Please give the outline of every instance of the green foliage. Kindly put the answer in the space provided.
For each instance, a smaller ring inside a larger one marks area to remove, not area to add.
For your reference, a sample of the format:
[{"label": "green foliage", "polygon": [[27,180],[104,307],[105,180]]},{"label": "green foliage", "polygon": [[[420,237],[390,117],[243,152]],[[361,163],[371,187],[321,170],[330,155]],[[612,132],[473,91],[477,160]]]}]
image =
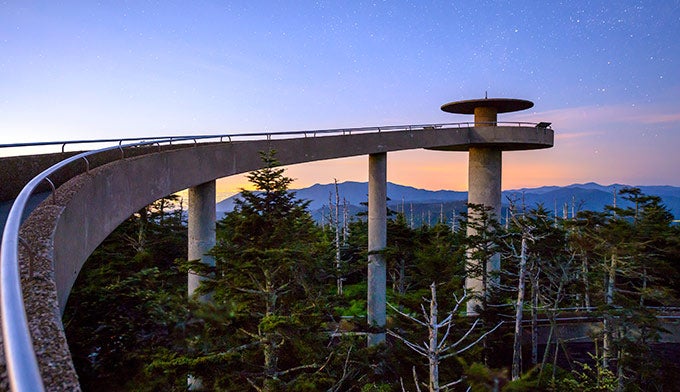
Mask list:
[{"label": "green foliage", "polygon": [[[211,320],[202,319],[203,330],[198,332],[193,356],[204,357],[241,347],[237,365],[223,371],[207,374],[209,369],[202,369],[203,380],[216,380],[215,387],[221,382],[231,385],[242,385],[244,368],[248,375],[247,380],[267,390],[281,390],[294,387],[303,390],[310,384],[310,373],[319,369],[330,354],[322,327],[331,310],[327,296],[326,286],[334,276],[328,270],[332,264],[331,248],[320,229],[315,225],[306,209],[308,203],[297,199],[288,187],[292,180],[286,178],[271,152],[261,154],[265,168],[250,173],[249,180],[255,187],[254,191],[243,190],[234,210],[218,222],[217,233],[218,243],[211,252],[217,262],[213,269],[203,269],[206,279],[202,292],[211,292],[214,305],[198,305],[214,308],[224,307],[229,309],[230,320],[217,327]],[[219,334],[210,333],[219,327],[227,328]]]},{"label": "green foliage", "polygon": [[63,320],[70,348],[82,387],[87,390],[106,384],[110,390],[128,389],[132,385],[152,382],[145,376],[144,367],[159,347],[171,347],[178,343],[175,329],[186,316],[184,294],[186,290],[186,276],[177,269],[173,262],[175,258],[186,258],[186,229],[182,224],[178,197],[160,200],[134,215],[120,226],[91,256],[82,269],[69,298]]},{"label": "green foliage", "polygon": [[[256,387],[272,391],[401,391],[400,379],[409,390],[413,385],[413,367],[422,383],[427,380],[426,360],[413,354],[402,342],[389,338],[384,346],[366,348],[365,335],[366,294],[367,224],[361,218],[350,222],[348,242],[341,247],[342,271],[335,271],[332,236],[314,224],[305,206],[288,188],[292,180],[286,177],[272,153],[264,153],[265,167],[248,175],[256,190],[244,191],[234,211],[218,222],[214,267],[186,261],[186,234],[178,199],[162,199],[125,221],[88,260],[70,298],[63,322],[84,390],[186,391],[188,374],[202,381],[208,390],[241,391]],[[557,314],[548,309],[565,306],[584,306],[587,298],[598,311],[590,314],[612,317],[614,361],[605,369],[598,357],[569,372],[542,361],[558,363],[550,344],[533,368],[525,356],[524,375],[511,382],[506,371],[511,362],[510,331],[502,328],[456,360],[448,359],[440,369],[440,380],[452,381],[464,376],[464,382],[453,388],[487,391],[496,387],[505,391],[607,391],[617,387],[619,365],[626,390],[649,390],[660,384],[667,389],[678,385],[678,366],[662,362],[653,349],[663,330],[651,306],[674,305],[680,289],[680,230],[658,198],[631,189],[620,192],[634,207],[622,209],[612,207],[603,212],[582,212],[573,220],[556,220],[541,206],[516,215],[507,230],[499,226],[487,207],[469,206],[477,220],[465,221],[456,233],[443,223],[412,229],[400,213],[388,220],[388,247],[384,252],[388,266],[388,299],[400,309],[419,309],[431,282],[437,282],[440,321],[452,307],[455,293],[460,297],[466,274],[490,279],[481,267],[497,251],[503,254],[501,285],[482,298],[481,318],[488,327],[510,314],[504,304],[511,304],[517,280],[516,252],[522,235],[532,234],[528,257],[527,299],[535,290],[538,303],[549,319]],[[186,300],[186,272],[190,269],[207,278],[200,292],[212,294],[212,302],[202,303]],[[423,342],[422,326],[402,317],[388,317],[388,327],[414,342]],[[459,314],[448,339],[465,333],[471,321]],[[607,304],[604,296],[610,276],[614,276],[613,302]],[[343,296],[335,294],[335,280],[339,272],[345,279]],[[612,275],[611,257],[619,258]],[[470,236],[465,235],[469,226],[476,232]]]},{"label": "green foliage", "polygon": [[389,392],[393,390],[391,385],[390,384],[382,383],[372,383],[364,385],[361,389],[361,392]]},{"label": "green foliage", "polygon": [[465,379],[469,385],[472,392],[483,392],[495,390],[500,390],[508,383],[508,377],[507,370],[502,369],[500,370],[491,369],[480,363],[476,362],[468,366],[465,362],[461,360],[464,369]]},{"label": "green foliage", "polygon": [[572,372],[573,377],[566,377],[556,382],[557,389],[561,391],[571,391],[576,392],[580,391],[589,392],[605,392],[617,390],[618,384],[618,378],[613,372],[601,366],[601,362],[598,357],[593,366],[586,364],[578,364],[581,369]]}]

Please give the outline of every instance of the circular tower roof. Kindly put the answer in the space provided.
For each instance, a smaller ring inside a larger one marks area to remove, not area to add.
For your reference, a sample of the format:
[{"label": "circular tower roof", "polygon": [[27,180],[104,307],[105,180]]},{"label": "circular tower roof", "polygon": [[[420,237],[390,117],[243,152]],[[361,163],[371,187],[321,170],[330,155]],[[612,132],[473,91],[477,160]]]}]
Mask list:
[{"label": "circular tower roof", "polygon": [[492,107],[496,109],[498,113],[502,113],[518,111],[528,109],[534,106],[533,102],[527,100],[507,98],[485,98],[479,99],[458,101],[447,103],[441,106],[441,110],[451,113],[464,114],[474,114],[475,107]]}]

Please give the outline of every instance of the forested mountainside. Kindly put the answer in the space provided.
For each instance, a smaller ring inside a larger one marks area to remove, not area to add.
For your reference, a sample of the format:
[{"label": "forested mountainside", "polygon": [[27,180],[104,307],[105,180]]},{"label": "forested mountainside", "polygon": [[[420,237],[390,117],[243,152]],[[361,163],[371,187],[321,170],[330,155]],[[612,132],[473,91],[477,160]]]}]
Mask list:
[{"label": "forested mountainside", "polygon": [[[367,224],[362,218],[329,213],[323,226],[313,221],[307,203],[287,190],[291,181],[269,156],[267,167],[249,175],[257,191],[243,193],[232,211],[217,222],[218,243],[211,253],[217,262],[212,267],[186,260],[186,227],[178,198],[161,199],[128,219],[90,257],[77,280],[64,316],[64,326],[84,391],[186,391],[189,381],[194,389],[234,391],[390,391],[417,390],[596,391],[674,389],[680,381],[679,363],[667,360],[671,346],[663,341],[666,324],[658,316],[680,304],[680,229],[660,198],[635,189],[619,189],[617,205],[593,211],[581,209],[576,215],[556,219],[542,206],[513,210],[507,225],[498,225],[485,208],[472,207],[478,219],[468,222],[463,213],[456,226],[433,219],[429,224],[411,225],[405,212],[393,211],[388,219],[386,256],[388,319],[384,331],[366,324]],[[556,332],[565,314],[595,323],[588,346],[576,346]],[[199,294],[209,294],[210,301],[187,299],[186,275],[190,269],[206,278]],[[465,276],[479,277],[489,283],[487,295],[463,291]],[[491,274],[474,266],[483,265],[496,252],[502,254],[501,274]],[[386,344],[366,348],[366,333],[386,332]],[[480,304],[476,315],[466,316],[465,303],[474,297]],[[466,236],[467,226],[474,224],[478,235]],[[539,329],[533,321],[541,319],[550,321]]]}]

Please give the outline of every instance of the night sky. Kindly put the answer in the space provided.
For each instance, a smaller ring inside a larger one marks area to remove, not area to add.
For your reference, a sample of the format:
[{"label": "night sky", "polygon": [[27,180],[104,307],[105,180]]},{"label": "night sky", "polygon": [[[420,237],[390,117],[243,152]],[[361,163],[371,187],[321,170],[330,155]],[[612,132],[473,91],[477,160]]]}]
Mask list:
[{"label": "night sky", "polygon": [[[504,189],[583,182],[680,185],[680,1],[573,1],[465,1],[443,2],[412,1],[168,2],[56,2],[0,1],[0,143],[161,135],[233,133],[468,121],[472,117],[445,113],[438,108],[446,102],[485,97],[511,97],[532,100],[536,106],[524,112],[499,116],[499,120],[551,121],[556,132],[555,148],[541,151],[504,153]],[[467,154],[415,151],[389,154],[388,180],[424,188],[465,190],[467,186]],[[296,186],[367,178],[367,157],[293,166],[288,174],[298,179]],[[222,190],[227,193],[230,181],[223,181]]]}]

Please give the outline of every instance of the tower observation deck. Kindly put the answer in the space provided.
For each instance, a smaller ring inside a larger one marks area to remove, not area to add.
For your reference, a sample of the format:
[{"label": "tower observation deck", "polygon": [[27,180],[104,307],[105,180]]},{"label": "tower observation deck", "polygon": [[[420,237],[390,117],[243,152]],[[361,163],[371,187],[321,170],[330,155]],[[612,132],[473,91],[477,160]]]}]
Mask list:
[{"label": "tower observation deck", "polygon": [[[451,113],[474,115],[474,127],[470,133],[470,140],[467,144],[435,149],[439,150],[462,151],[467,150],[469,154],[468,179],[468,203],[486,206],[499,220],[501,212],[502,151],[515,151],[548,148],[553,146],[538,140],[530,140],[523,135],[513,138],[498,139],[494,136],[513,132],[515,127],[498,126],[497,113],[506,113],[524,110],[534,107],[533,102],[521,99],[503,98],[484,98],[451,102],[441,106],[441,110]],[[479,295],[487,293],[490,287],[499,284],[498,276],[492,273],[500,271],[500,255],[496,254],[486,261],[483,276],[478,276],[469,272],[475,268],[468,268],[469,273],[465,280],[468,293],[478,295],[467,303],[467,314],[477,314],[476,308],[481,304]],[[550,123],[540,123],[536,125],[537,133],[550,127]],[[475,212],[469,208],[468,213],[471,219],[475,219]],[[468,236],[475,234],[475,228],[468,227]],[[468,260],[468,266],[474,263],[479,261]]]}]

